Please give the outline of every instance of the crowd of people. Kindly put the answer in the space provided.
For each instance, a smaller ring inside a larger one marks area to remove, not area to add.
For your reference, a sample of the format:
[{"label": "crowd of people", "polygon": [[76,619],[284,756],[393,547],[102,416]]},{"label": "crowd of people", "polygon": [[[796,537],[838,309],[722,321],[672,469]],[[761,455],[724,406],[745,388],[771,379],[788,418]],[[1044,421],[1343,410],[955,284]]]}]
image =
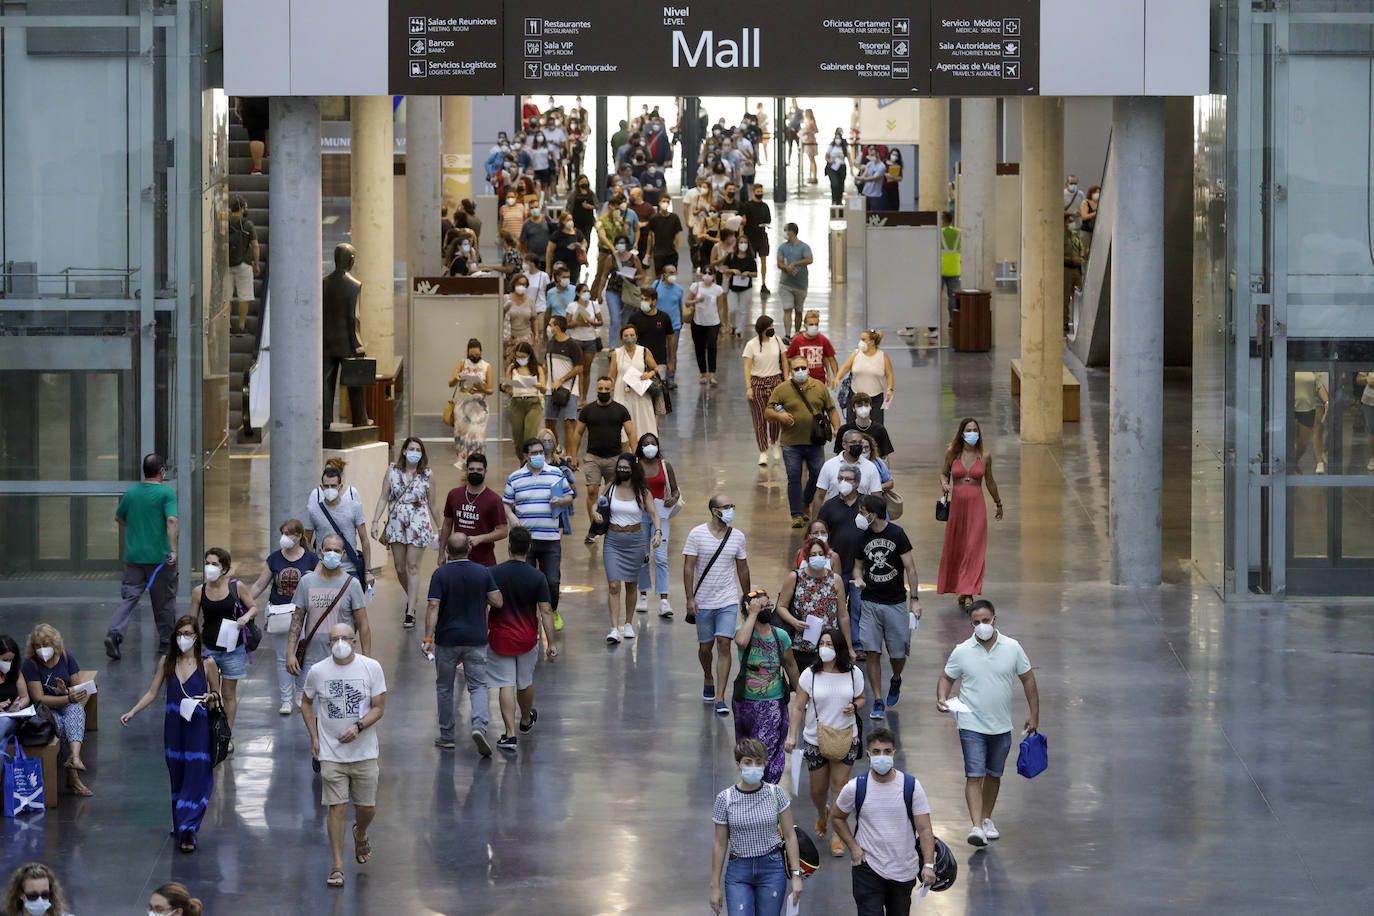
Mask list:
[{"label": "crowd of people", "polygon": [[[785,898],[802,895],[815,850],[781,784],[789,765],[815,807],[814,837],[850,860],[858,914],[906,914],[915,886],[952,882],[952,856],[935,835],[921,782],[893,767],[899,737],[883,721],[903,699],[903,672],[922,613],[915,556],[890,463],[897,448],[885,422],[898,390],[878,329],[865,329],[843,360],[806,302],[812,251],[789,221],[777,235],[756,170],[771,134],[763,110],[703,132],[701,167],[677,217],[660,174],[673,144],[661,115],[647,109],[618,136],[611,196],[601,210],[582,171],[586,121],[582,106],[541,111],[527,100],[520,128],[493,149],[486,174],[500,195],[501,264],[483,265],[477,254],[481,227],[469,200],[445,219],[451,273],[493,270],[506,276],[502,340],[471,339],[451,378],[457,487],[439,494],[425,441],[407,436],[394,450],[370,521],[340,459],[328,461],[296,517],[276,520],[279,539],[253,580],[235,578],[229,550],[211,545],[201,557],[187,615],[176,614],[178,508],[160,456],[151,454],[116,510],[126,544],[121,600],[104,641],[114,663],[143,593],[150,595],[160,657],[147,689],[120,719],[126,727],[161,695],[173,834],[180,852],[194,855],[214,788],[216,758],[231,755],[247,656],[262,643],[275,653],[279,713],[301,715],[327,816],[330,888],[345,885],[346,840],[359,867],[374,856],[367,829],[376,815],[388,673],[372,654],[374,629],[398,626],[435,668],[436,748],[458,750],[458,672],[469,697],[468,737],[479,756],[516,755],[539,723],[535,674],[560,657],[562,543],[585,521],[584,549],[601,551],[611,649],[637,637],[638,613],[674,619],[671,521],[686,509],[680,580],[684,620],[696,628],[702,704],[733,725],[739,780],[716,796],[709,904],[717,911],[778,916]],[[1029,707],[1026,730],[1038,728],[1038,697],[1026,652],[1000,630],[983,590],[988,494],[1004,517],[990,450],[976,418],[962,419],[940,465],[945,535],[937,586],[969,614],[970,635],[949,656],[935,694],[940,710],[957,712],[972,846],[1000,838],[992,815],[1011,742],[1012,683],[1022,680]],[[790,525],[802,540],[774,592],[755,579],[731,492],[693,493],[659,437],[659,420],[673,410],[682,324],[690,324],[700,386],[716,387],[720,339],[737,342],[759,465],[784,467]],[[81,776],[86,701],[77,664],[54,626],[40,622],[24,643],[0,634],[0,712],[34,706],[57,738],[70,793],[92,795]],[[32,863],[14,873],[3,912],[66,912],[61,885],[48,867]],[[402,599],[377,606],[373,535],[390,551]],[[503,403],[518,466],[498,471],[485,445]],[[201,908],[178,884],[155,892],[149,911],[190,916]],[[817,128],[809,110],[780,132],[814,162]],[[752,320],[772,263],[780,309]],[[847,142],[838,130],[825,171],[850,166]],[[885,171],[867,180],[885,182],[894,160],[867,152]],[[493,688],[502,732],[490,733]],[[0,736],[25,727],[5,717]]]}]

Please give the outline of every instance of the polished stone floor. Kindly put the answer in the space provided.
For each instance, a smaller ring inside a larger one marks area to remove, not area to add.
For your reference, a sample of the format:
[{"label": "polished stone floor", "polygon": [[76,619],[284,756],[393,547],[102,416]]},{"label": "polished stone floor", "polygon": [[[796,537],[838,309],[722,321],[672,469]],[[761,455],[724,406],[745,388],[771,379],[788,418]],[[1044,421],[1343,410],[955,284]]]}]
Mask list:
[{"label": "polished stone floor", "polygon": [[[898,766],[919,776],[932,803],[935,828],[957,853],[960,877],[951,891],[925,898],[922,913],[1367,912],[1374,885],[1368,863],[1374,810],[1367,778],[1374,760],[1368,701],[1374,689],[1374,613],[1358,605],[1223,603],[1189,564],[1189,382],[1170,376],[1166,394],[1165,587],[1137,593],[1108,585],[1106,375],[1091,372],[1083,387],[1083,422],[1067,426],[1061,447],[1022,447],[1006,369],[1015,341],[999,329],[999,348],[985,355],[908,349],[889,336],[900,391],[888,424],[897,449],[893,467],[910,508],[903,523],[914,541],[927,614],[913,646],[903,701],[887,718],[899,737]],[[380,725],[383,776],[372,863],[346,866],[347,887],[328,891],[324,820],[301,721],[277,716],[272,650],[264,646],[243,685],[235,756],[220,768],[198,855],[178,855],[170,838],[160,720],[148,712],[124,730],[116,720],[145,687],[152,671],[147,609],[120,663],[106,663],[99,644],[113,599],[79,604],[40,599],[0,603],[0,629],[21,636],[40,619],[59,625],[80,661],[103,667],[101,727],[87,743],[92,799],[65,798],[56,812],[0,825],[6,866],[34,857],[54,864],[70,887],[75,914],[139,913],[152,887],[180,879],[207,903],[207,913],[338,914],[503,914],[706,913],[713,795],[734,779],[732,727],[701,704],[693,631],[681,623],[680,567],[672,561],[678,623],[640,616],[640,638],[608,650],[600,554],[565,538],[563,584],[591,589],[564,594],[560,658],[537,671],[539,725],[513,758],[479,759],[470,745],[438,751],[431,672],[398,622],[400,594],[388,565],[374,607],[375,652],[389,679],[388,713]],[[999,625],[1022,642],[1036,667],[1051,768],[1032,782],[1008,773],[995,817],[1004,837],[985,852],[967,846],[958,736],[932,700],[944,655],[969,632],[952,600],[932,594],[943,529],[932,519],[941,451],[964,415],[978,416],[993,450],[1008,517],[991,527],[986,594],[1000,606]],[[712,491],[731,495],[748,534],[754,581],[775,590],[795,549],[780,472],[756,468],[737,348],[725,347],[720,388],[701,389],[686,348],[676,412],[661,427],[666,456],[676,462],[688,501],[670,539],[674,556]],[[786,207],[818,254],[811,299],[840,350],[853,346],[864,321],[858,282],[831,290],[825,271],[825,206],[814,190]],[[253,556],[267,531],[267,444],[232,460],[231,546],[237,557]],[[806,888],[803,913],[852,913],[847,866],[828,857]],[[457,484],[457,471],[440,462],[441,490]],[[502,442],[500,470],[513,469],[509,442]],[[240,559],[239,576],[252,578],[258,562]],[[815,820],[809,800],[800,801],[800,823]]]}]

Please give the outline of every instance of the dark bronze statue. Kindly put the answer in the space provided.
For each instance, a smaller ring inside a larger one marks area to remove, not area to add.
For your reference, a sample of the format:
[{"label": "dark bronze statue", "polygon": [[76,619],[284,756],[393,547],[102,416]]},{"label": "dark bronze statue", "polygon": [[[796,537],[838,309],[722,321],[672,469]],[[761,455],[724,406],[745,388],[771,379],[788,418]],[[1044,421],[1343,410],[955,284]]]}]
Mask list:
[{"label": "dark bronze statue", "polygon": [[[361,283],[349,271],[356,261],[356,250],[349,244],[339,244],[334,251],[335,270],[323,278],[323,340],[324,374],[323,384],[324,428],[328,432],[333,415],[335,394],[345,360],[365,356],[365,350],[359,339],[357,306]],[[345,378],[349,402],[352,425],[356,427],[369,425],[366,410],[364,387],[347,384],[349,379]]]}]

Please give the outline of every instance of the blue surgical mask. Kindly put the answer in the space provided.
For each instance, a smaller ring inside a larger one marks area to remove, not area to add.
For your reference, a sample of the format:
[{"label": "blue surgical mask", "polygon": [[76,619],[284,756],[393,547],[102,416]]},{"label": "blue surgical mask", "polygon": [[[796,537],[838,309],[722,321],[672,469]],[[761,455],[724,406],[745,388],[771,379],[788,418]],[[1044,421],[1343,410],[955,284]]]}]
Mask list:
[{"label": "blue surgical mask", "polygon": [[334,570],[340,567],[342,560],[342,554],[336,551],[325,551],[322,555],[321,560],[323,564],[327,569]]},{"label": "blue surgical mask", "polygon": [[418,464],[422,456],[422,452],[414,450],[409,450],[405,452],[405,458],[409,464]]},{"label": "blue surgical mask", "polygon": [[792,376],[794,381],[799,384],[805,382],[809,374],[808,370],[804,368],[800,369],[793,370]]},{"label": "blue surgical mask", "polygon": [[970,446],[976,445],[979,440],[979,433],[975,431],[967,431],[963,433],[963,440]]},{"label": "blue surgical mask", "polygon": [[733,507],[721,510],[720,518],[723,524],[729,525],[733,522],[735,515],[735,511]]},{"label": "blue surgical mask", "polygon": [[814,555],[808,558],[807,562],[810,568],[815,571],[822,571],[830,568],[830,561],[828,557],[821,555]]},{"label": "blue surgical mask", "polygon": [[529,457],[528,462],[530,468],[537,471],[543,468],[545,463],[545,458],[543,454],[538,454]]},{"label": "blue surgical mask", "polygon": [[870,755],[870,769],[879,776],[885,775],[893,768],[894,758],[889,755]]},{"label": "blue surgical mask", "polygon": [[747,785],[754,786],[758,785],[762,782],[764,774],[764,767],[758,766],[742,766],[740,769],[742,779]]},{"label": "blue surgical mask", "polygon": [[47,913],[51,906],[51,901],[40,898],[39,899],[30,901],[25,900],[24,909],[26,913],[36,916]]}]

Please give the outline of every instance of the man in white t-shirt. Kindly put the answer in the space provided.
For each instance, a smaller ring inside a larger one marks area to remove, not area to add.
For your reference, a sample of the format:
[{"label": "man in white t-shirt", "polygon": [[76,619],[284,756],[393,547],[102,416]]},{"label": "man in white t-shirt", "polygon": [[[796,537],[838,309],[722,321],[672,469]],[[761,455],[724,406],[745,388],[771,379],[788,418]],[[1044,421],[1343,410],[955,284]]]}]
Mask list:
[{"label": "man in white t-shirt", "polygon": [[314,665],[308,673],[300,708],[311,742],[313,756],[321,762],[321,802],[328,807],[327,825],[333,864],[326,885],[340,888],[345,881],[342,866],[343,836],[348,803],[353,802],[356,820],[352,830],[357,863],[364,864],[372,855],[366,832],[375,815],[378,780],[379,739],[373,728],[385,712],[386,684],[380,663],[355,651],[357,639],[351,626],[338,622],[329,629],[330,661]]},{"label": "man in white t-shirt", "polygon": [[[735,514],[734,503],[722,494],[715,494],[708,501],[709,521],[692,529],[684,544],[683,579],[687,602],[687,622],[697,624],[698,658],[704,674],[703,703],[714,703],[717,715],[728,715],[730,710],[723,697],[730,671],[732,647],[739,610],[739,594],[750,591],[750,577],[744,533],[731,527]],[[712,668],[712,643],[715,647],[714,678]]]},{"label": "man in white t-shirt", "polygon": [[[849,781],[837,797],[831,813],[831,825],[849,850],[852,864],[852,890],[859,915],[904,916],[909,912],[911,894],[918,880],[928,886],[936,882],[935,843],[927,797],[917,779],[894,768],[895,738],[890,730],[880,725],[865,736],[871,771]],[[919,840],[920,864],[912,854]],[[851,831],[848,815],[855,814],[855,829]]]},{"label": "man in white t-shirt", "polygon": [[838,488],[840,470],[847,468],[852,469],[855,473],[857,489],[860,495],[881,492],[881,480],[876,465],[862,456],[863,435],[855,429],[845,433],[841,452],[824,463],[817,478],[816,489],[811,506],[810,517],[817,518],[822,505]]}]

